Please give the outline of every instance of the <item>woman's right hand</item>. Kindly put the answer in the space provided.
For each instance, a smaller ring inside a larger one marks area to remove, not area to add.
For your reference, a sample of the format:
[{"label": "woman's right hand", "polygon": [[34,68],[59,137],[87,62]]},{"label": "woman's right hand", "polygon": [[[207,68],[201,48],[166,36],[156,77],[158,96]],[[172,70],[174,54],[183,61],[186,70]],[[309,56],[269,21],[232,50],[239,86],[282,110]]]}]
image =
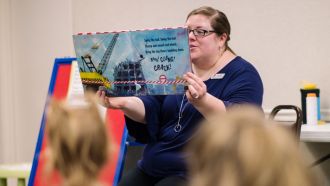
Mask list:
[{"label": "woman's right hand", "polygon": [[105,91],[101,90],[98,90],[96,93],[99,99],[100,104],[107,108],[116,109],[123,109],[126,103],[126,101],[125,97],[108,97],[105,95]]}]

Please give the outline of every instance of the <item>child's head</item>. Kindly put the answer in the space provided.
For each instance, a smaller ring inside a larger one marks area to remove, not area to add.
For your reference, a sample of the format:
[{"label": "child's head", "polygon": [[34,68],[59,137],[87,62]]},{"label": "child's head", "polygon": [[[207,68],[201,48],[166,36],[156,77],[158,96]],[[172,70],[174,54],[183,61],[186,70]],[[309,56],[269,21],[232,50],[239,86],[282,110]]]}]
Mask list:
[{"label": "child's head", "polygon": [[63,177],[64,182],[68,185],[77,186],[89,185],[96,180],[101,169],[107,160],[109,149],[109,140],[107,136],[105,122],[100,115],[96,102],[89,98],[86,105],[82,106],[71,106],[67,103],[63,101],[51,100],[47,111],[47,121],[46,130],[48,137],[48,169],[53,170],[53,169],[58,170]]},{"label": "child's head", "polygon": [[294,186],[298,185],[303,186],[311,185],[313,180],[311,174],[308,170],[300,153],[296,142],[294,136],[281,126],[265,119],[260,111],[251,107],[244,106],[230,110],[226,114],[215,116],[214,120],[205,121],[190,145],[188,149],[189,160],[189,164],[191,172],[191,185],[196,186],[209,186],[213,185],[220,186],[238,186],[242,185],[249,186]]}]

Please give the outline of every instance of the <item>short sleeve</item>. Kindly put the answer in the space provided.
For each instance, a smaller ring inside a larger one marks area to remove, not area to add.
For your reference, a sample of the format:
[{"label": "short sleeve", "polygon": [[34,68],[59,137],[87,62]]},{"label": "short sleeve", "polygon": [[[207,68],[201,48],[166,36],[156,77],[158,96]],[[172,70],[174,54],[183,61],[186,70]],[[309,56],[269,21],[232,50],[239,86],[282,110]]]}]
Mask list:
[{"label": "short sleeve", "polygon": [[243,104],[241,103],[251,104],[255,105],[260,106],[262,105],[263,91],[263,86],[262,81],[258,73],[254,67],[250,65],[249,65],[239,71],[233,76],[231,80],[223,100],[226,107],[229,107],[236,104]]}]

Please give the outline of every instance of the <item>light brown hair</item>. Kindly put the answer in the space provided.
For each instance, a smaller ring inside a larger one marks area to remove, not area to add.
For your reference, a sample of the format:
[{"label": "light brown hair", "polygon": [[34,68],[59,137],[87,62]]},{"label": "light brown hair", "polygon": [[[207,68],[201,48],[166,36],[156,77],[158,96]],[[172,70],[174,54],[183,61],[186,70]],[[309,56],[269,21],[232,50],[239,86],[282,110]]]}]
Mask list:
[{"label": "light brown hair", "polygon": [[227,17],[224,13],[218,10],[211,7],[205,6],[192,10],[189,14],[188,13],[187,20],[190,16],[195,15],[203,15],[209,18],[210,20],[211,26],[214,30],[217,35],[220,36],[223,34],[225,34],[227,35],[227,39],[225,45],[228,50],[235,54],[233,50],[228,46],[228,42],[230,39],[231,27]]},{"label": "light brown hair", "polygon": [[187,149],[189,170],[191,171],[190,185],[193,186],[289,186],[308,186],[317,185],[312,174],[305,164],[293,135],[283,127],[268,120],[265,120],[260,111],[250,107],[240,107],[230,110],[227,114],[219,115],[209,121],[205,121]]},{"label": "light brown hair", "polygon": [[47,118],[46,133],[48,137],[47,171],[58,170],[63,178],[64,184],[70,186],[83,186],[92,185],[95,183],[101,169],[106,162],[109,155],[109,140],[106,131],[105,123],[98,110],[96,102],[89,98],[87,100],[87,104],[83,106],[71,106],[66,102],[53,99],[50,101],[47,113]]}]

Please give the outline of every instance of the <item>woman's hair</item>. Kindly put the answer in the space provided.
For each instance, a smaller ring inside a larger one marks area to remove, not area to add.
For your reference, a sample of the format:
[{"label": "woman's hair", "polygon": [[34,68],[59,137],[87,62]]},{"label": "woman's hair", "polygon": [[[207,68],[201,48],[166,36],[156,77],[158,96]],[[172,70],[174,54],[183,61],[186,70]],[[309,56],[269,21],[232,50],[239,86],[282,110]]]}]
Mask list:
[{"label": "woman's hair", "polygon": [[65,185],[72,186],[85,186],[95,183],[101,169],[106,162],[109,154],[109,140],[107,136],[105,123],[100,114],[96,102],[89,98],[86,105],[82,106],[71,106],[66,102],[53,99],[50,102],[47,112],[47,120],[46,131],[48,136],[47,171],[58,170],[62,176]]},{"label": "woman's hair", "polygon": [[250,107],[239,107],[228,111],[227,114],[217,116],[209,121],[205,121],[187,149],[189,167],[191,179],[190,185],[193,186],[292,186],[309,186],[314,185],[315,179],[305,164],[303,159],[300,154],[296,140],[292,134],[283,127],[268,120],[265,120],[260,111]]},{"label": "woman's hair", "polygon": [[225,14],[222,12],[218,10],[211,7],[205,6],[203,6],[192,11],[188,14],[187,19],[191,16],[194,15],[203,15],[209,18],[210,20],[211,26],[214,30],[217,35],[220,36],[225,33],[227,35],[227,39],[225,44],[227,49],[233,52],[228,45],[228,41],[230,40],[231,27],[229,22]]}]

